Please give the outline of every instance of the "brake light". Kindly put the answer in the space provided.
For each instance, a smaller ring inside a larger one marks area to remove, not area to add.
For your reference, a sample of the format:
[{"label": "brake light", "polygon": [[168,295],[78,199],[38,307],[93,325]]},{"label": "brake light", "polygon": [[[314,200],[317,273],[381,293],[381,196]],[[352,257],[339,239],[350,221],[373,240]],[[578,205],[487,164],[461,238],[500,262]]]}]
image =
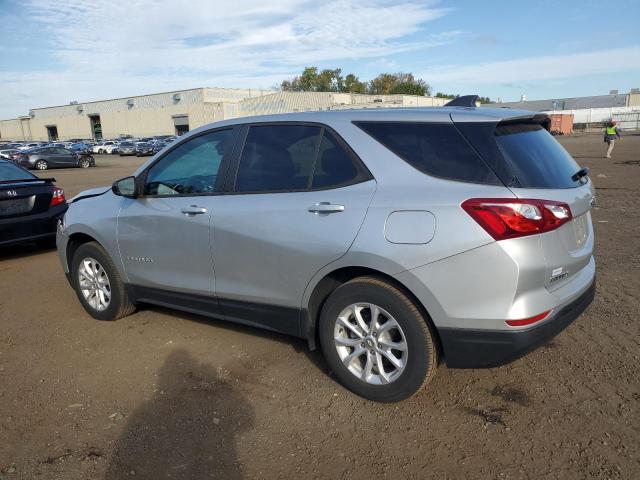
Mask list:
[{"label": "brake light", "polygon": [[558,228],[572,219],[571,209],[567,204],[559,202],[534,199],[503,199],[482,198],[465,200],[461,205],[464,210],[497,241],[548,232]]},{"label": "brake light", "polygon": [[63,189],[57,186],[54,186],[53,195],[51,199],[51,200],[49,208],[50,208],[65,202],[66,201]]},{"label": "brake light", "polygon": [[546,318],[551,314],[552,310],[549,310],[532,317],[524,319],[512,320],[505,320],[505,323],[510,326],[526,326],[540,321]]}]

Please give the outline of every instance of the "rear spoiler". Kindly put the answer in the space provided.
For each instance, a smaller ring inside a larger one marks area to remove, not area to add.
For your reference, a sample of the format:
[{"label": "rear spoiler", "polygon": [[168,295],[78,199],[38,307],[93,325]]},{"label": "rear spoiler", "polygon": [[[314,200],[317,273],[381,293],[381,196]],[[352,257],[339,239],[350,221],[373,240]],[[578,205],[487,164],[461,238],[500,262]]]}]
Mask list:
[{"label": "rear spoiler", "polygon": [[539,124],[548,131],[550,131],[551,121],[550,117],[547,114],[540,113],[529,116],[524,116],[514,117],[502,120],[498,124],[498,126],[502,125],[519,124],[525,123],[534,124]]},{"label": "rear spoiler", "polygon": [[49,183],[53,183],[57,180],[54,178],[41,178],[35,177],[37,178],[30,178],[11,180],[6,180],[0,181],[0,185],[10,184],[23,183],[31,183],[42,182]]}]

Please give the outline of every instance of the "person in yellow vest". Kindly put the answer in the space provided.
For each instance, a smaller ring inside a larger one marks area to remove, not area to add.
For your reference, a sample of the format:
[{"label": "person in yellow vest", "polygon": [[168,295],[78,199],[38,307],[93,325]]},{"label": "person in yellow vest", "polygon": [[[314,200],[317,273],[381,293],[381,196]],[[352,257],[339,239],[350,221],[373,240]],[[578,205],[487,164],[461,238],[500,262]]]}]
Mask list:
[{"label": "person in yellow vest", "polygon": [[615,140],[621,138],[620,131],[615,120],[612,119],[608,125],[605,130],[604,141],[608,146],[606,153],[605,158],[611,158],[611,154],[613,150],[615,144]]}]

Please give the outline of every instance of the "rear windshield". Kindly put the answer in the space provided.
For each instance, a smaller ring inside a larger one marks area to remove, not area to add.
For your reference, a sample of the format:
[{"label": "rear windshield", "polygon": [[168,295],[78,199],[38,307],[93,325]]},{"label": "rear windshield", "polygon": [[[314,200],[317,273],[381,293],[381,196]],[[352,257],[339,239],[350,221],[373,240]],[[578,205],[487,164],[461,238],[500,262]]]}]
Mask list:
[{"label": "rear windshield", "polygon": [[496,185],[501,183],[498,178],[469,144],[452,123],[385,122],[355,122],[358,126],[398,156],[415,168],[426,174],[451,180]]},{"label": "rear windshield", "polygon": [[580,168],[571,156],[540,124],[509,124],[496,126],[495,139],[499,149],[506,162],[517,185],[523,188],[572,188],[582,185],[581,181],[575,181],[571,178]]},{"label": "rear windshield", "polygon": [[36,178],[32,174],[21,168],[11,163],[3,161],[0,161],[0,182],[27,179],[31,179]]}]

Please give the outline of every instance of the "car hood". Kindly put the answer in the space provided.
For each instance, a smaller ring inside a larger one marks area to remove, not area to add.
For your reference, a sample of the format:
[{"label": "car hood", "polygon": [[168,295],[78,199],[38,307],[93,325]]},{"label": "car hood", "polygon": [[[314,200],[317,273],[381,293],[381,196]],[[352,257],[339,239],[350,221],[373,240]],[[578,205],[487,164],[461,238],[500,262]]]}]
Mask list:
[{"label": "car hood", "polygon": [[81,192],[69,200],[69,203],[73,203],[80,200],[85,198],[89,198],[101,195],[111,190],[111,186],[104,186],[85,190]]}]

